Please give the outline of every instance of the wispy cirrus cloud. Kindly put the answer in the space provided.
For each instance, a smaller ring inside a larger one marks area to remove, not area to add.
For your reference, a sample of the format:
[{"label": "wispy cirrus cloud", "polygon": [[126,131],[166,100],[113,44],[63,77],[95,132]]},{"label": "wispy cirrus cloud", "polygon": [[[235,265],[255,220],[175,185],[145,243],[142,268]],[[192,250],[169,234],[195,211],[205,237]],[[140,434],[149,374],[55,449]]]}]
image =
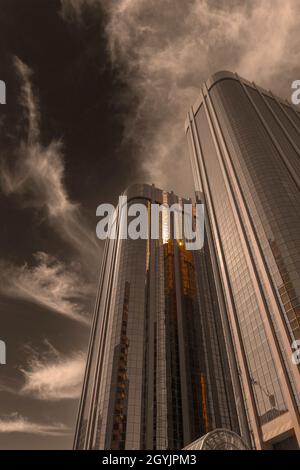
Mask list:
[{"label": "wispy cirrus cloud", "polygon": [[39,214],[42,221],[48,224],[71,250],[72,256],[75,262],[67,264],[45,253],[37,253],[34,257],[34,262],[30,264],[15,265],[0,259],[1,271],[1,284],[0,291],[2,295],[26,299],[83,323],[89,323],[85,310],[87,295],[93,295],[100,254],[99,245],[96,240],[95,233],[84,215],[80,205],[70,200],[65,184],[65,165],[62,142],[54,139],[46,146],[42,144],[40,128],[41,114],[38,100],[32,84],[32,71],[20,58],[14,57],[15,69],[20,79],[21,87],[19,100],[23,114],[24,137],[9,154],[0,155],[0,188],[7,197],[15,196],[21,207],[33,208]]},{"label": "wispy cirrus cloud", "polygon": [[27,418],[22,416],[17,413],[14,413],[0,419],[0,433],[19,433],[32,434],[42,436],[60,436],[68,434],[70,431],[68,427],[61,423],[41,423],[32,421]]},{"label": "wispy cirrus cloud", "polygon": [[7,262],[0,260],[0,294],[14,298],[20,298],[43,306],[48,309],[82,323],[88,325],[90,321],[89,315],[86,311],[86,299],[93,294],[93,288],[82,278],[78,265],[74,262],[69,265],[60,261],[54,257],[42,252],[39,252],[34,255],[34,264],[30,265],[26,263],[20,266],[13,265]]},{"label": "wispy cirrus cloud", "polygon": [[300,7],[298,0],[263,0],[222,0],[164,0],[120,0],[116,2],[104,0],[61,0],[65,11],[73,9],[73,18],[83,22],[85,9],[91,5],[106,10],[108,21],[106,29],[108,48],[112,63],[118,70],[121,78],[127,86],[126,93],[137,105],[131,114],[126,117],[124,138],[133,141],[141,162],[150,180],[163,187],[188,194],[192,191],[183,126],[187,110],[196,99],[202,82],[218,70],[228,69],[284,95],[289,94],[291,81],[299,75],[300,51],[300,36],[298,32],[298,22]]},{"label": "wispy cirrus cloud", "polygon": [[30,349],[26,367],[19,368],[24,378],[24,384],[18,393],[41,400],[52,401],[67,399],[75,399],[80,396],[84,371],[85,365],[85,356],[82,352],[78,352],[65,356],[60,353],[48,342],[46,341],[47,351],[42,354]]},{"label": "wispy cirrus cloud", "polygon": [[0,187],[6,196],[18,196],[21,205],[35,209],[46,214],[46,219],[49,224],[75,252],[87,269],[93,276],[97,268],[98,261],[96,254],[100,252],[94,231],[86,219],[79,205],[70,200],[64,181],[65,171],[65,165],[62,140],[53,140],[46,146],[42,144],[40,136],[40,112],[39,103],[32,85],[32,70],[19,58],[15,57],[14,61],[15,69],[21,81],[21,88],[20,103],[24,112],[25,137],[16,148],[13,155],[7,155],[0,160]]}]

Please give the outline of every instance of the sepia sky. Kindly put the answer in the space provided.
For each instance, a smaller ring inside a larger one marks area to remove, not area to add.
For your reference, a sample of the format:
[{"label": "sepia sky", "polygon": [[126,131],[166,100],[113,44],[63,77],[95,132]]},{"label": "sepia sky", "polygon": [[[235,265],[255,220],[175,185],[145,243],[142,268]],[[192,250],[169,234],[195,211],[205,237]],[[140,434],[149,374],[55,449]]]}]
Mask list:
[{"label": "sepia sky", "polygon": [[0,449],[46,449],[71,448],[98,274],[103,246],[95,237],[96,207],[103,202],[116,203],[119,194],[132,182],[154,183],[163,189],[174,190],[179,196],[192,196],[193,188],[184,135],[184,123],[187,110],[195,100],[202,82],[217,70],[231,70],[286,98],[290,98],[292,81],[300,78],[300,43],[299,24],[300,4],[298,0],[223,0],[0,0],[0,79],[7,83],[7,105],[0,105],[0,206],[1,220],[0,243],[0,338],[7,344],[7,365],[0,365]]}]

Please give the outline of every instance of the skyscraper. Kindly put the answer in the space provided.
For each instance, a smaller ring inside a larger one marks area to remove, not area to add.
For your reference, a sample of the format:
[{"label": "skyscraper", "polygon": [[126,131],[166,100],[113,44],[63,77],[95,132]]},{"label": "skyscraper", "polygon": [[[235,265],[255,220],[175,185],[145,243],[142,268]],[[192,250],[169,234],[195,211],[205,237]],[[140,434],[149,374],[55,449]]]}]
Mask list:
[{"label": "skyscraper", "polygon": [[[74,447],[88,449],[179,449],[211,430],[221,427],[240,432],[232,387],[208,247],[206,243],[201,251],[187,251],[184,239],[176,239],[172,236],[175,217],[167,218],[163,208],[160,214],[159,239],[122,239],[120,235],[121,216],[120,206],[115,216],[117,231],[116,239],[107,239],[102,265],[82,395],[77,423]],[[144,204],[148,212],[149,227],[151,227],[151,207],[153,203],[170,205],[177,203],[182,205],[185,201],[172,194],[147,185],[133,185],[122,195],[127,197],[128,207],[137,202]]]},{"label": "skyscraper", "polygon": [[298,109],[267,91],[230,72],[218,72],[203,85],[199,98],[188,114],[185,127],[191,160],[196,192],[203,200],[207,209],[206,225],[208,230],[209,245],[216,260],[214,273],[223,297],[230,325],[249,420],[256,448],[298,448],[300,444],[300,385],[299,366],[292,361],[293,341],[300,338],[300,118]]}]

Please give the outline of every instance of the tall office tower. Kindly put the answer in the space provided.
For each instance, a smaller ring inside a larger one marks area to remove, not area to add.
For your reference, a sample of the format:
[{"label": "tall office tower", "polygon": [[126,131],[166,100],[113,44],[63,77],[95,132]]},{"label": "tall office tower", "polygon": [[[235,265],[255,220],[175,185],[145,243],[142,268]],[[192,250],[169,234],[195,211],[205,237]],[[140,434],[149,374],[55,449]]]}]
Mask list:
[{"label": "tall office tower", "polygon": [[298,110],[283,100],[230,72],[219,72],[204,84],[199,98],[188,114],[185,127],[187,136],[196,190],[202,197],[206,206],[209,244],[217,264],[214,271],[219,295],[223,296],[232,335],[249,420],[256,448],[298,448],[300,441],[299,408],[300,383],[299,368],[292,360],[294,341],[300,338],[300,118]]},{"label": "tall office tower", "polygon": [[[201,251],[187,251],[184,239],[177,240],[167,234],[176,219],[168,216],[164,208],[159,213],[159,239],[122,239],[121,228],[123,221],[119,205],[116,216],[116,239],[108,239],[104,253],[86,369],[74,444],[76,449],[179,449],[211,430],[221,427],[239,432],[239,428],[215,291],[210,260],[206,243]],[[127,197],[128,210],[137,202],[145,205],[150,229],[154,222],[151,218],[153,204],[181,204],[186,203],[175,195],[147,185],[133,185],[122,195]]]}]

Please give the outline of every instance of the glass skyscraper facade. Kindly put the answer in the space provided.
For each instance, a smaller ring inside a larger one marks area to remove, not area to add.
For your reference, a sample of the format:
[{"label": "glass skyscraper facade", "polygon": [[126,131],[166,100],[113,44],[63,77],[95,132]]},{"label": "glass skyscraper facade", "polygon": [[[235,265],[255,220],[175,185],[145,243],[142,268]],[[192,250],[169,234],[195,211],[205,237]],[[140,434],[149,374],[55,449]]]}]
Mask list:
[{"label": "glass skyscraper facade", "polygon": [[[215,428],[225,428],[240,433],[240,426],[236,409],[236,401],[241,402],[234,394],[227,357],[221,317],[208,244],[198,251],[187,251],[184,239],[174,239],[172,227],[175,222],[175,217],[167,218],[163,208],[159,215],[159,239],[122,239],[120,235],[121,220],[119,207],[115,216],[117,232],[115,239],[107,239],[102,264],[87,362],[74,443],[75,449],[180,449]],[[182,200],[173,194],[148,185],[133,185],[122,195],[127,197],[128,207],[137,202],[142,203],[148,210],[149,229],[151,229],[151,204],[183,204],[192,201]]]},{"label": "glass skyscraper facade", "polygon": [[188,114],[185,127],[194,178],[196,193],[203,201],[207,210],[206,223],[210,248],[215,259],[214,274],[226,310],[250,427],[256,449],[297,448],[300,444],[300,383],[299,366],[292,362],[293,341],[300,338],[300,118],[298,109],[267,91],[230,72],[218,72],[203,85],[200,96]]}]

